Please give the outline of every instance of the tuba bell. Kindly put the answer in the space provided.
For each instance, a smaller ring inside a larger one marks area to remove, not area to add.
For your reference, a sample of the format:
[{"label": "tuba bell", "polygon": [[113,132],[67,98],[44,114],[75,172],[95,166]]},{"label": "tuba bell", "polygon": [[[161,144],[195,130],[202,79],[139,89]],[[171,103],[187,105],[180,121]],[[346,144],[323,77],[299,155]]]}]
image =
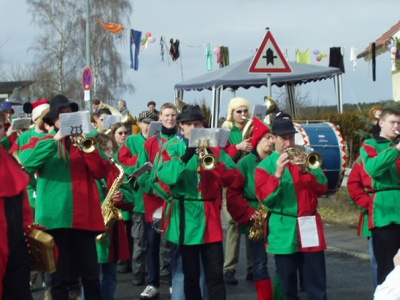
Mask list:
[{"label": "tuba bell", "polygon": [[279,108],[278,105],[272,97],[266,96],[264,98],[264,102],[267,107],[266,115],[268,115],[272,113],[276,113],[279,112]]}]

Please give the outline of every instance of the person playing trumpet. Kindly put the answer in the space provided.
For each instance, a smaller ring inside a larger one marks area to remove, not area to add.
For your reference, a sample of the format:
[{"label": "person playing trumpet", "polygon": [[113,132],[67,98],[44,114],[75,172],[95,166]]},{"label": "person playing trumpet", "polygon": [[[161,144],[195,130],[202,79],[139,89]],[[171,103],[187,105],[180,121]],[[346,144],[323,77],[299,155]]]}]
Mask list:
[{"label": "person playing trumpet", "polygon": [[106,178],[110,167],[109,162],[101,157],[99,152],[96,148],[90,153],[75,146],[69,137],[61,136],[59,114],[64,113],[70,113],[78,110],[78,104],[71,102],[65,95],[57,95],[50,101],[50,110],[43,118],[44,122],[55,126],[56,134],[33,140],[21,149],[19,157],[26,171],[30,173],[38,172],[36,210],[35,221],[47,228],[47,232],[53,236],[59,252],[56,272],[51,274],[51,289],[52,299],[68,299],[70,279],[79,274],[84,287],[85,299],[101,299],[95,237],[105,230],[104,222],[100,205],[100,197],[95,183],[96,179]]},{"label": "person playing trumpet", "polygon": [[322,221],[317,211],[318,197],[326,193],[328,187],[326,178],[321,168],[309,168],[307,164],[298,165],[291,162],[286,149],[294,147],[296,130],[291,119],[281,118],[273,122],[272,131],[275,135],[275,151],[261,162],[255,170],[255,185],[257,198],[265,205],[270,213],[268,221],[268,242],[267,251],[275,255],[275,264],[282,283],[284,299],[297,299],[297,270],[300,269],[303,275],[304,286],[308,299],[327,300],[326,287],[326,272],[324,251],[326,247]]},{"label": "person playing trumpet", "polygon": [[[253,149],[250,154],[241,159],[237,165],[242,183],[238,188],[228,187],[227,192],[227,207],[229,212],[235,221],[239,223],[240,232],[249,237],[249,229],[253,222],[261,217],[257,209],[259,202],[255,193],[255,186],[254,173],[257,166],[261,161],[271,154],[274,148],[275,138],[270,129],[267,125],[257,118],[254,118],[254,127],[252,141]],[[253,259],[253,279],[259,300],[273,300],[273,291],[270,277],[267,266],[268,260],[265,248],[265,237],[258,240],[253,240],[249,239],[249,244]],[[264,232],[264,237],[266,236],[266,232]]]}]

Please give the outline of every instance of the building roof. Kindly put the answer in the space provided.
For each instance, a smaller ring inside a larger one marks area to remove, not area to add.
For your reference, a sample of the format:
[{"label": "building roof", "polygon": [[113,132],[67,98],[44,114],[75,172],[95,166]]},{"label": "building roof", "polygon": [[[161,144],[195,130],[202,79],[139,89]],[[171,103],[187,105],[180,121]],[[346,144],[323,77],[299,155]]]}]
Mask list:
[{"label": "building roof", "polygon": [[388,51],[387,46],[388,43],[397,32],[400,31],[400,20],[398,23],[394,25],[380,37],[375,41],[370,44],[365,50],[357,55],[357,58],[363,58],[367,61],[371,60],[372,59],[371,46],[372,43],[375,43],[375,56],[377,56],[384,53]]},{"label": "building roof", "polygon": [[0,93],[3,94],[11,94],[15,88],[23,88],[30,85],[34,83],[33,81],[11,81],[7,82],[0,82]]}]

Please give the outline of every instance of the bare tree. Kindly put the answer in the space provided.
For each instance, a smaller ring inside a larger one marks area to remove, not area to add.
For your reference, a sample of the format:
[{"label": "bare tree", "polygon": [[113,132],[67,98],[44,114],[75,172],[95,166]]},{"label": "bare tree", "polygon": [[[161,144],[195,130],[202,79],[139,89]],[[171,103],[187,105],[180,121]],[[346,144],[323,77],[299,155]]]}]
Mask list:
[{"label": "bare tree", "polygon": [[[42,86],[38,89],[45,93],[64,93],[76,100],[82,99],[81,77],[82,71],[86,63],[85,49],[86,31],[86,1],[74,0],[27,0],[34,24],[42,26],[42,34],[37,37],[31,48],[35,52],[36,60],[35,67],[37,71],[44,72]],[[124,0],[107,1],[103,0],[91,0],[91,56],[94,79],[94,96],[112,102],[122,91],[133,90],[133,86],[123,82],[123,68],[121,58],[117,51],[113,35],[103,29],[97,21],[100,17],[107,22],[121,22],[126,28],[129,24],[129,16],[132,10],[130,1]]]}]

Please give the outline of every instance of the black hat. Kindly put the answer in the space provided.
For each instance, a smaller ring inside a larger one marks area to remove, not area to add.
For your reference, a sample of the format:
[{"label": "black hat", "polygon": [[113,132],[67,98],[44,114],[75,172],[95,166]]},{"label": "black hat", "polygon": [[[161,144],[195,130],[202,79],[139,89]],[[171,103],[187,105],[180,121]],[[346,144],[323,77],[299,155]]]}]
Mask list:
[{"label": "black hat", "polygon": [[290,120],[292,119],[291,115],[282,111],[280,111],[276,114],[275,119],[275,120],[280,119],[287,118],[285,119],[290,119]]},{"label": "black hat", "polygon": [[70,102],[68,98],[66,96],[62,95],[57,95],[51,100],[50,105],[50,111],[43,117],[43,121],[48,124],[50,125],[54,125],[54,123],[50,120],[56,119],[58,118],[59,112],[61,108],[63,108],[70,107],[73,112],[75,112],[79,110],[79,108],[78,104],[74,102]]},{"label": "black hat", "polygon": [[184,107],[183,105],[182,111],[179,115],[179,122],[196,121],[203,121],[205,118],[200,109],[199,105],[185,105]]},{"label": "black hat", "polygon": [[284,119],[280,118],[282,119],[277,119],[273,122],[272,127],[272,133],[276,135],[280,136],[288,134],[293,134],[297,133],[292,121],[289,119]]},{"label": "black hat", "polygon": [[158,121],[158,115],[151,111],[141,111],[143,112],[139,113],[139,117],[138,118],[139,122],[147,122]]}]

